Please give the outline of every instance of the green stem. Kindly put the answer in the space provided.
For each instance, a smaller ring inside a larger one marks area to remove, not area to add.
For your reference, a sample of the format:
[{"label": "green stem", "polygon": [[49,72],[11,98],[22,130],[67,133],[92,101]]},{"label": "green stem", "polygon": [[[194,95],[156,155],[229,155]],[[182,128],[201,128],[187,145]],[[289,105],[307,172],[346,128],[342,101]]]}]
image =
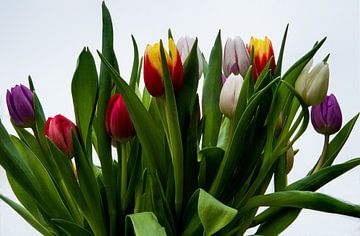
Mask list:
[{"label": "green stem", "polygon": [[323,149],[321,155],[313,172],[314,173],[315,173],[320,170],[326,160],[326,156],[328,148],[329,142],[329,135],[324,135],[324,142]]},{"label": "green stem", "polygon": [[[126,202],[127,184],[127,152],[126,143],[122,143],[121,146],[121,153],[122,151],[121,158],[121,185],[120,189],[121,203],[121,209],[124,213],[126,210]],[[120,160],[118,160],[118,161],[120,165]]]}]

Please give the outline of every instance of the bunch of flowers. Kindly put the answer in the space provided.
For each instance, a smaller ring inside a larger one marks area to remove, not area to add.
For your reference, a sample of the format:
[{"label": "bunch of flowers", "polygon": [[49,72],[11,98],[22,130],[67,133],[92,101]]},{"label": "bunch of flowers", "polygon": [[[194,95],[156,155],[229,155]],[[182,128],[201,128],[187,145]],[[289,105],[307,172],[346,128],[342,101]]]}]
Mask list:
[{"label": "bunch of flowers", "polygon": [[[246,45],[240,37],[227,39],[223,51],[220,31],[216,38],[209,60],[205,59],[198,46],[198,40],[188,37],[180,38],[176,45],[169,30],[168,52],[161,41],[146,47],[143,58],[139,59],[138,47],[133,37],[134,59],[129,84],[121,77],[113,48],[113,35],[111,19],[107,8],[103,4],[103,47],[98,54],[101,59],[100,73],[88,48],[81,51],[71,86],[76,121],[72,122],[62,115],[46,118],[30,77],[29,86],[17,85],[6,93],[7,105],[17,136],[10,135],[0,123],[0,164],[6,171],[9,182],[21,205],[0,194],[1,198],[43,235],[97,235],[243,235],[250,227],[257,227],[257,235],[278,235],[297,218],[303,208],[360,218],[360,206],[338,200],[330,196],[315,192],[321,187],[360,164],[360,158],[334,165],[334,161],[350,134],[359,114],[342,126],[342,114],[335,95],[328,95],[329,74],[328,57],[313,67],[313,58],[326,39],[319,41],[283,74],[281,70],[287,32],[287,28],[277,58],[270,39],[252,38]],[[305,177],[293,183],[288,183],[287,175],[291,171],[296,154],[302,151],[292,149],[298,139],[306,131],[310,119],[316,131],[324,136],[323,152],[319,158],[313,157],[314,166]],[[203,77],[204,81],[201,103],[198,94],[198,82]],[[141,74],[145,85],[142,93],[139,89]],[[265,193],[270,184],[274,185],[274,193]],[[100,166],[94,164],[93,157],[98,157]],[[259,206],[267,206],[266,210],[259,212]]]}]

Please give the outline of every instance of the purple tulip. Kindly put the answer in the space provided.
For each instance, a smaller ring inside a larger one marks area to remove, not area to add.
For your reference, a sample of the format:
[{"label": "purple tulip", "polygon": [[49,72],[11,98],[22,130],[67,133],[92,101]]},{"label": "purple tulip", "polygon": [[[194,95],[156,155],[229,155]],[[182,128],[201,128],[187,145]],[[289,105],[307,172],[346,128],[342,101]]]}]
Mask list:
[{"label": "purple tulip", "polygon": [[339,131],[341,127],[342,123],[342,115],[340,107],[335,96],[332,94],[325,97],[322,103],[312,106],[311,113],[311,120],[314,127],[317,132],[326,135],[330,135],[335,133]]},{"label": "purple tulip", "polygon": [[35,118],[33,100],[33,95],[32,91],[25,86],[21,84],[16,86],[12,88],[11,87],[11,91],[7,90],[6,100],[8,109],[12,120],[15,125],[19,127],[26,128],[32,127],[34,124]]}]

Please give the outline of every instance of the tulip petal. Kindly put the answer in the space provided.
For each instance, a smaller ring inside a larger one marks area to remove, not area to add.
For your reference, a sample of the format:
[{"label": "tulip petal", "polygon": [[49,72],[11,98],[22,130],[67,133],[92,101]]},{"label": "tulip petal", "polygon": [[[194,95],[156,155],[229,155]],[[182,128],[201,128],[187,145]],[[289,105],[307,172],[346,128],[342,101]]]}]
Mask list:
[{"label": "tulip petal", "polygon": [[16,125],[20,126],[20,127],[24,125],[24,124],[21,119],[16,112],[16,110],[14,108],[14,103],[12,97],[12,96],[9,90],[7,90],[6,99],[8,110],[13,121]]}]

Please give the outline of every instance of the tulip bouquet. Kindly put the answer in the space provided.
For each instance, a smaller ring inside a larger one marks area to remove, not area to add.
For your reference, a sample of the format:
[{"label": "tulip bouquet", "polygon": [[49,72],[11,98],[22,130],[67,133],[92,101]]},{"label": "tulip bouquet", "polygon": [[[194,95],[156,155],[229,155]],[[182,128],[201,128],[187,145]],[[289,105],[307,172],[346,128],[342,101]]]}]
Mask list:
[{"label": "tulip bouquet", "polygon": [[[287,28],[278,54],[275,58],[271,40],[254,38],[246,45],[240,37],[227,40],[223,51],[220,31],[216,38],[208,61],[200,51],[197,39],[181,38],[176,45],[170,30],[167,51],[162,41],[146,47],[144,55],[140,60],[136,42],[133,37],[134,57],[131,76],[128,83],[121,77],[113,48],[113,31],[109,11],[103,3],[103,31],[100,70],[98,74],[94,58],[87,47],[81,52],[72,81],[71,88],[76,119],[74,123],[62,115],[46,118],[31,78],[28,86],[18,85],[8,91],[6,98],[11,120],[17,135],[10,135],[0,123],[0,164],[6,171],[9,182],[20,204],[0,194],[0,198],[10,206],[38,231],[45,235],[188,235],[243,235],[249,228],[257,227],[257,235],[277,235],[293,222],[304,208],[360,218],[360,206],[339,200],[315,191],[321,187],[360,164],[360,158],[337,164],[332,164],[347,140],[357,119],[358,114],[343,126],[340,107],[334,94],[327,96],[329,76],[328,56],[312,68],[312,59],[326,39],[319,41],[283,74],[282,64],[287,32]],[[316,131],[325,137],[321,157],[312,156],[315,165],[304,178],[288,184],[287,174],[291,171],[295,155],[302,150],[294,150],[293,146],[307,128],[310,119]],[[197,93],[199,80],[204,78],[201,103]],[[274,185],[274,192],[266,193],[269,185]],[[140,92],[141,76],[145,85]],[[98,158],[100,165],[94,164],[94,158]],[[263,211],[258,211],[261,206],[268,207]]]}]

